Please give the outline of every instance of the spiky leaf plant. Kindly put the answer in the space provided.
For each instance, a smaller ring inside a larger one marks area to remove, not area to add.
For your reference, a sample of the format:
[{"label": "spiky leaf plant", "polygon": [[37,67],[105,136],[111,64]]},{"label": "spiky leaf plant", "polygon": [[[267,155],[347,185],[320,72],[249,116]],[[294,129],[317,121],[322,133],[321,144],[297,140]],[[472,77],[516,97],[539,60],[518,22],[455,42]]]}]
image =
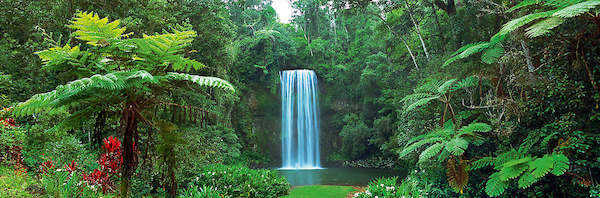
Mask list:
[{"label": "spiky leaf plant", "polygon": [[[123,158],[124,163],[122,173],[121,190],[123,197],[127,197],[130,179],[134,171],[136,157],[134,151],[134,145],[138,145],[138,128],[140,123],[151,129],[165,131],[163,126],[168,126],[176,119],[168,120],[159,118],[152,113],[161,105],[167,103],[160,95],[174,88],[187,85],[191,88],[198,87],[206,87],[222,89],[228,92],[234,92],[234,87],[228,82],[220,78],[179,73],[174,71],[187,71],[204,67],[201,63],[184,57],[187,48],[197,34],[188,26],[177,26],[169,32],[165,31],[161,34],[128,39],[124,27],[120,27],[118,21],[109,22],[107,18],[101,18],[93,13],[78,13],[68,27],[76,31],[73,33],[76,38],[87,42],[89,46],[81,47],[72,47],[68,44],[61,48],[53,48],[41,51],[37,53],[44,62],[45,66],[51,69],[58,65],[64,65],[78,69],[86,69],[90,64],[104,69],[98,70],[90,70],[94,75],[76,80],[60,86],[50,92],[38,94],[26,101],[17,105],[14,109],[14,115],[23,116],[39,112],[63,108],[69,108],[72,112],[72,116],[64,120],[62,125],[76,125],[85,117],[102,112],[108,112],[120,109],[114,113],[120,115],[124,153]],[[164,160],[171,173],[174,159]],[[173,195],[177,190],[174,182],[172,188],[168,189],[169,193]],[[186,115],[191,116],[192,112],[186,107],[184,111]],[[89,58],[82,61],[82,57],[95,57]],[[171,148],[167,144],[165,148]]]}]

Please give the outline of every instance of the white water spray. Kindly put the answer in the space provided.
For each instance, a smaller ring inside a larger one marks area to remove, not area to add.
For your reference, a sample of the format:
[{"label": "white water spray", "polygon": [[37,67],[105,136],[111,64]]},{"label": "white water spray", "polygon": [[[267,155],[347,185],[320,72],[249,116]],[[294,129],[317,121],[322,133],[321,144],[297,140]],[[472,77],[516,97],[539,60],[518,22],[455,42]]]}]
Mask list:
[{"label": "white water spray", "polygon": [[281,135],[282,151],[282,169],[320,169],[319,142],[319,114],[317,78],[315,72],[311,70],[290,70],[280,72],[282,104],[282,131]]}]

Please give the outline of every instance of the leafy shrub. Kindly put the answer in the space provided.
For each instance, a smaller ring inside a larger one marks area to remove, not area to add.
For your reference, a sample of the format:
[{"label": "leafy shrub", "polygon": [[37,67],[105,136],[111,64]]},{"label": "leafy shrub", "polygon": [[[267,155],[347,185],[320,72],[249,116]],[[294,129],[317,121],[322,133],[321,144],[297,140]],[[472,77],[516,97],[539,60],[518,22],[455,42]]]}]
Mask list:
[{"label": "leafy shrub", "polygon": [[428,180],[425,175],[421,174],[422,172],[415,171],[415,172],[409,175],[399,184],[397,182],[398,177],[384,178],[379,178],[374,180],[370,182],[367,188],[363,192],[355,193],[353,197],[361,198],[380,197],[408,197],[416,198],[425,197],[451,197],[447,193],[435,187],[433,183]]},{"label": "leafy shrub", "polygon": [[40,168],[42,173],[41,182],[47,196],[52,197],[69,197],[76,198],[95,197],[99,197],[97,190],[93,186],[89,186],[84,182],[76,162],[74,160],[69,164],[64,166],[64,168],[56,167],[52,161],[50,160],[43,163]]},{"label": "leafy shrub", "polygon": [[180,197],[183,198],[221,198],[220,192],[212,188],[204,186],[200,188],[199,188],[195,186],[190,186],[190,188],[182,190]]},{"label": "leafy shrub", "polygon": [[55,142],[50,142],[45,145],[44,154],[46,158],[50,158],[56,162],[56,164],[67,164],[73,161],[80,163],[82,168],[84,172],[89,172],[98,167],[98,164],[96,162],[97,156],[86,149],[84,144],[83,144],[73,136],[69,135],[64,137],[60,140]]},{"label": "leafy shrub", "polygon": [[232,166],[217,164],[204,166],[199,172],[200,173],[193,181],[189,182],[189,185],[196,186],[209,186],[223,193],[222,195],[226,197],[279,197],[287,194],[290,187],[289,183],[275,171],[263,169],[257,170],[250,169],[244,166],[236,165]]}]

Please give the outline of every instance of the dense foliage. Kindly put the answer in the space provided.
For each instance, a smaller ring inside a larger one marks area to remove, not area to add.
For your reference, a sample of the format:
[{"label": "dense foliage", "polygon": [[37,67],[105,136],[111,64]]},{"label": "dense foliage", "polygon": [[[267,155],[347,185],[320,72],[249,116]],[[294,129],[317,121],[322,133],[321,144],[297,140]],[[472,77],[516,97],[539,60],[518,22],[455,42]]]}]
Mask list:
[{"label": "dense foliage", "polygon": [[[288,183],[271,171],[252,170],[245,167],[274,167],[280,165],[279,71],[291,69],[313,69],[319,77],[321,113],[322,165],[403,169],[411,173],[405,178],[380,179],[372,182],[366,190],[374,196],[475,197],[599,197],[600,108],[600,0],[382,0],[290,1],[295,12],[289,24],[279,22],[271,1],[167,0],[96,1],[92,0],[47,1],[3,0],[0,4],[0,176],[3,196],[101,196],[179,196],[188,197],[253,196],[276,197],[288,192]],[[43,171],[40,166],[50,167],[49,158],[57,171]],[[62,171],[70,164],[76,164],[77,171]],[[369,197],[365,190],[356,196]]]}]

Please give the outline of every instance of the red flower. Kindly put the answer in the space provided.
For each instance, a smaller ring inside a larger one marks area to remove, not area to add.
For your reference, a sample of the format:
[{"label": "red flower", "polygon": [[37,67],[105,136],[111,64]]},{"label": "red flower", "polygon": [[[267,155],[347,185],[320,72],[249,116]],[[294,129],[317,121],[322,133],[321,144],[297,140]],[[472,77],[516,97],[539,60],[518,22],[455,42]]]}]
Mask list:
[{"label": "red flower", "polygon": [[65,165],[65,169],[70,173],[71,173],[77,169],[77,164],[73,159],[72,161],[69,165]]},{"label": "red flower", "polygon": [[53,159],[49,159],[49,160],[43,163],[42,164],[40,167],[42,173],[45,175],[48,173],[49,173],[50,170],[54,168],[54,166],[52,160]]}]

